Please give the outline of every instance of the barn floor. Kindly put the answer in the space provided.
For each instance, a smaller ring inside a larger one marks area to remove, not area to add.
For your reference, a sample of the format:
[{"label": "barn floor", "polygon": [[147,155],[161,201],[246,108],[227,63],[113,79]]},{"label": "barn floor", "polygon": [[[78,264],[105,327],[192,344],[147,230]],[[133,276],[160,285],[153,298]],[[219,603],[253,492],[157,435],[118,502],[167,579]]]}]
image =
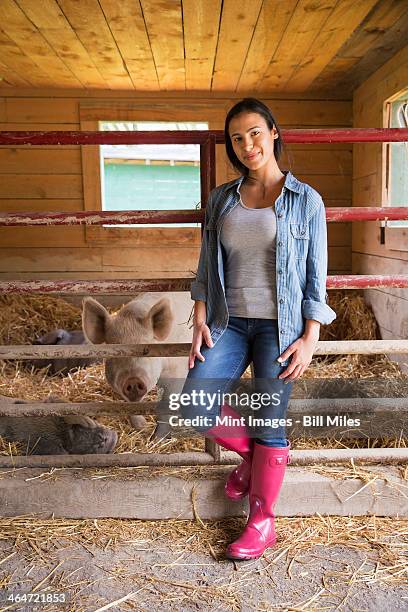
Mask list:
[{"label": "barn floor", "polygon": [[[227,542],[236,537],[243,524],[243,519],[231,519],[217,522],[177,521],[139,521],[106,519],[67,521],[23,517],[0,520],[0,586],[10,591],[17,589],[39,592],[67,592],[70,603],[66,609],[77,612],[103,610],[177,611],[216,610],[224,611],[315,610],[367,611],[407,610],[408,588],[403,582],[406,566],[403,561],[403,534],[407,532],[408,521],[373,517],[352,518],[344,517],[280,518],[278,524],[280,538],[278,544],[259,560],[234,563],[225,559],[222,553]],[[6,606],[3,599],[1,610],[35,610],[34,606]],[[52,605],[40,608],[45,612],[62,608]]]}]

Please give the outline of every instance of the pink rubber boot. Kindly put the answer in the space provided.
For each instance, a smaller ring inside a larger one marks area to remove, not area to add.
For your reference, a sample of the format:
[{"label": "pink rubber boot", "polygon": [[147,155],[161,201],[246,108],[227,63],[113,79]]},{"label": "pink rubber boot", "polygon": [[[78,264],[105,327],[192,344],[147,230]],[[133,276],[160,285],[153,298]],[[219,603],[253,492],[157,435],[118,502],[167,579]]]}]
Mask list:
[{"label": "pink rubber boot", "polygon": [[226,556],[231,559],[252,559],[260,557],[266,549],[276,544],[276,536],[273,510],[280,491],[289,457],[290,442],[287,447],[269,447],[255,442],[253,451],[249,498],[250,512],[246,527],[238,539],[227,547]]},{"label": "pink rubber boot", "polygon": [[[251,459],[252,455],[253,441],[248,435],[246,426],[241,424],[231,425],[217,425],[208,430],[205,435],[214,439],[218,444],[227,449],[238,453],[244,459],[230,474],[225,485],[225,493],[231,500],[238,501],[247,495],[249,491],[249,485],[251,473]],[[221,418],[228,417],[228,419],[241,419],[241,416],[232,409],[228,404],[224,404],[221,408]]]}]

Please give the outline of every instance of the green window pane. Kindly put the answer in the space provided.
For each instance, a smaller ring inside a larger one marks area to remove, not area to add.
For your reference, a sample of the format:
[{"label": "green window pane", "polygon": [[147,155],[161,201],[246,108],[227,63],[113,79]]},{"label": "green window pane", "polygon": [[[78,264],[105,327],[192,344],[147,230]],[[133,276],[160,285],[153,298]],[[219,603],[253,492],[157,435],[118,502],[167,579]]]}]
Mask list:
[{"label": "green window pane", "polygon": [[[112,163],[104,163],[104,210],[149,210],[196,209],[200,201],[200,167],[191,165],[156,165]],[[194,226],[198,224],[182,223],[178,224],[161,224],[159,225],[172,227]],[[157,224],[143,224],[143,227],[152,226]]]}]

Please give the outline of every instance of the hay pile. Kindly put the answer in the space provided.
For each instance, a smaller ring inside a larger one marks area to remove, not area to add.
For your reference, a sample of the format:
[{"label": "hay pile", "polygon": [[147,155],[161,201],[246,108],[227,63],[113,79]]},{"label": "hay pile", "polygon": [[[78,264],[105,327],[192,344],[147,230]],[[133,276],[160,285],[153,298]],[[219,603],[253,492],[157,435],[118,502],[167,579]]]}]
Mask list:
[{"label": "hay pile", "polygon": [[[116,399],[105,380],[103,365],[96,365],[73,373],[66,377],[58,376],[48,377],[44,370],[36,371],[27,369],[24,362],[0,362],[0,394],[30,400],[41,400],[52,394],[71,402],[107,401]],[[38,336],[54,328],[81,329],[81,309],[58,297],[38,295],[0,295],[0,344],[30,344]],[[371,378],[386,379],[390,389],[407,382],[408,376],[402,373],[398,365],[383,355],[368,356],[348,355],[315,358],[303,378],[354,378],[367,379]],[[357,291],[335,291],[330,293],[330,306],[337,312],[337,319],[328,327],[322,326],[321,340],[370,339],[379,338],[378,327],[372,312],[365,303],[362,294]],[[148,423],[144,430],[134,431],[127,420],[101,416],[98,421],[117,430],[119,438],[116,452],[174,452],[186,450],[203,450],[205,440],[200,437],[167,440],[159,443],[148,440],[154,428],[154,417],[147,417]],[[345,444],[340,440],[299,440],[293,440],[293,448],[318,447],[344,448]],[[362,441],[354,440],[347,443],[347,447],[365,446],[401,446],[403,440],[393,441],[372,440]],[[22,450],[18,444],[10,445],[0,438],[0,454],[19,454]],[[151,392],[147,398],[154,401],[157,393]],[[249,369],[244,376],[251,375]]]},{"label": "hay pile", "polygon": [[21,295],[0,295],[0,344],[7,345],[30,344],[38,337],[55,328],[81,329],[81,310],[62,299],[57,297],[33,294],[29,296]]},{"label": "hay pile", "polygon": [[335,340],[371,340],[380,339],[380,335],[378,325],[371,308],[365,302],[362,292],[357,290],[338,290],[329,292],[329,306],[336,312],[337,318],[328,326],[321,326],[320,340],[324,341]]},{"label": "hay pile", "polygon": [[[49,295],[0,295],[0,343],[5,345],[10,344],[31,344],[35,338],[54,328],[81,329],[81,309],[60,298]],[[346,291],[337,290],[329,293],[329,304],[337,314],[337,318],[328,326],[321,326],[320,340],[368,340],[380,338],[378,326],[372,311],[365,302],[362,293],[356,290]],[[119,308],[107,309],[114,313]]]}]

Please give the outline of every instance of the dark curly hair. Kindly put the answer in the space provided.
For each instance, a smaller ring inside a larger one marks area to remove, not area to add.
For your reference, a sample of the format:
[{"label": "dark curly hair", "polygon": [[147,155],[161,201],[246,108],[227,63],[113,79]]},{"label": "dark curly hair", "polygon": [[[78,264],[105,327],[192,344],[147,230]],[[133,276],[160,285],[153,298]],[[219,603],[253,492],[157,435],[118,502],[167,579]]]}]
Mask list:
[{"label": "dark curly hair", "polygon": [[280,128],[270,110],[263,102],[255,98],[248,97],[241,100],[230,109],[226,117],[224,130],[226,153],[232,165],[240,174],[247,175],[249,170],[237,157],[234,151],[229,133],[229,126],[232,119],[236,116],[243,112],[252,112],[257,113],[264,118],[270,130],[275,127],[279,136],[275,141],[274,150],[274,154],[277,161],[280,157],[284,146]]}]

